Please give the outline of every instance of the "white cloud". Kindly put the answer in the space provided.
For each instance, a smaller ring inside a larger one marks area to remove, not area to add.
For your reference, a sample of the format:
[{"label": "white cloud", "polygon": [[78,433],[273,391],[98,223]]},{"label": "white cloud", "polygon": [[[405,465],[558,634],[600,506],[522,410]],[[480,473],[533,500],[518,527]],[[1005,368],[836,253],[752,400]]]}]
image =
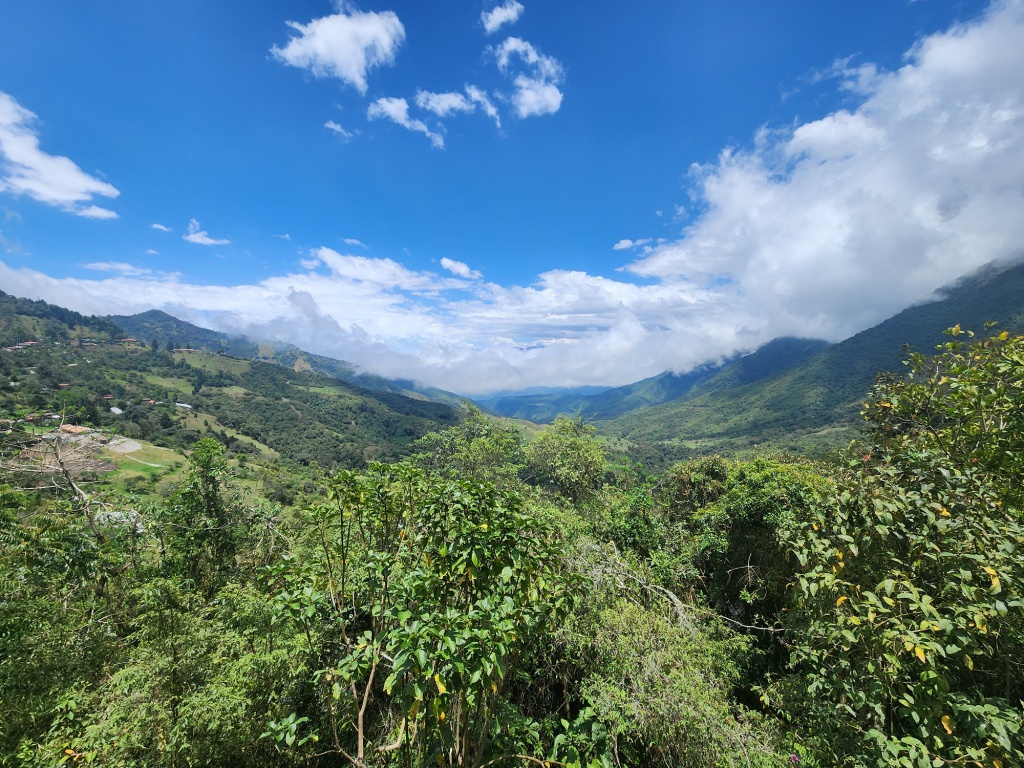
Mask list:
[{"label": "white cloud", "polygon": [[482,278],[482,273],[477,270],[472,270],[468,265],[463,262],[442,257],[440,263],[442,267],[457,276],[467,279],[477,280]]},{"label": "white cloud", "polygon": [[499,129],[501,126],[500,117],[497,108],[490,99],[485,91],[473,85],[468,85],[464,88],[470,101],[478,105],[487,116],[493,120]]},{"label": "white cloud", "polygon": [[[509,36],[495,51],[499,71],[513,78],[515,90],[510,99],[518,117],[523,118],[557,113],[564,97],[559,88],[564,74],[563,67],[557,59],[543,54],[532,44],[519,38]],[[514,65],[517,61],[526,67],[526,71],[516,73]]]},{"label": "white cloud", "polygon": [[209,236],[208,232],[200,229],[201,225],[194,217],[189,223],[187,233],[183,235],[183,239],[194,244],[205,245],[225,245],[231,242],[227,239],[216,239]]},{"label": "white cloud", "polygon": [[140,276],[152,274],[152,270],[147,268],[139,267],[123,262],[108,261],[106,262],[95,262],[82,265],[85,269],[97,271],[114,272],[126,276]]},{"label": "white cloud", "polygon": [[455,92],[433,93],[418,89],[415,99],[417,106],[431,112],[440,117],[444,117],[454,113],[463,112],[472,112],[476,106],[463,94]]},{"label": "white cloud", "polygon": [[355,238],[343,238],[342,241],[348,245],[362,248],[367,250],[367,246],[359,240]]},{"label": "white cloud", "polygon": [[158,255],[159,253],[157,250],[153,249],[147,249],[147,250],[143,252],[147,255]]},{"label": "white cloud", "polygon": [[354,134],[346,129],[338,123],[332,120],[328,120],[323,126],[336,134],[342,139],[346,141],[352,138]]},{"label": "white cloud", "polygon": [[908,304],[926,298],[938,285],[989,260],[1010,257],[1024,245],[1024,79],[1024,2],[995,2],[982,19],[921,40],[907,56],[904,66],[890,73],[863,64],[844,79],[861,97],[859,105],[783,131],[761,130],[751,150],[726,149],[715,163],[692,168],[692,176],[704,213],[685,229],[683,238],[654,248],[651,253],[630,266],[633,273],[670,283],[723,284],[723,299],[741,309],[751,328],[840,338],[879,321]]},{"label": "white cloud", "polygon": [[376,67],[393,64],[398,50],[405,38],[405,30],[397,15],[392,11],[376,12],[347,11],[344,5],[338,13],[316,19],[305,25],[291,21],[286,24],[298,33],[282,48],[274,46],[270,52],[282,63],[311,71],[316,77],[329,77],[339,79],[365,94],[368,87],[366,78],[368,71]]},{"label": "white cloud", "polygon": [[32,129],[37,116],[23,107],[10,95],[0,91],[0,192],[26,196],[40,202],[86,218],[106,219],[117,218],[116,212],[91,204],[95,196],[115,198],[121,193],[114,186],[86,173],[67,157],[50,155],[40,150],[38,134]]},{"label": "white cloud", "polygon": [[535,385],[622,384],[669,369],[679,371],[756,347],[776,336],[795,335],[840,339],[876,323],[985,262],[1015,256],[1024,242],[1024,35],[1024,0],[997,2],[982,19],[921,40],[897,71],[876,70],[871,79],[853,75],[867,90],[854,97],[839,80],[846,109],[781,130],[761,130],[750,148],[725,150],[716,161],[691,170],[695,196],[687,226],[676,240],[648,242],[626,268],[644,280],[551,269],[526,286],[487,283],[463,262],[441,261],[444,275],[411,269],[395,260],[354,256],[319,247],[293,272],[242,285],[191,285],[173,277],[111,276],[101,280],[54,279],[32,270],[0,266],[0,283],[7,292],[46,299],[88,313],[131,312],[157,307],[207,327],[253,333],[352,361],[379,374],[420,379],[445,388],[468,393]]},{"label": "white cloud", "polygon": [[524,6],[516,0],[507,0],[504,4],[496,7],[489,11],[483,11],[481,14],[481,20],[487,34],[493,34],[501,27],[507,24],[514,24],[520,17],[524,10]]},{"label": "white cloud", "polygon": [[649,244],[653,240],[650,238],[642,238],[637,240],[623,239],[620,240],[613,245],[613,250],[623,250],[640,247]]},{"label": "white cloud", "polygon": [[158,230],[164,232],[171,232],[172,230],[171,228],[159,223],[154,223],[150,225],[152,229]]},{"label": "white cloud", "polygon": [[385,97],[377,100],[370,105],[367,112],[367,116],[369,120],[388,119],[409,130],[422,133],[429,138],[433,148],[444,149],[444,138],[442,134],[432,131],[423,121],[409,117],[409,104],[404,98]]},{"label": "white cloud", "polygon": [[474,112],[478,106],[500,129],[500,117],[497,109],[484,90],[474,85],[465,85],[465,93],[452,92],[434,93],[418,89],[415,99],[417,106],[440,117],[446,117],[453,114]]}]

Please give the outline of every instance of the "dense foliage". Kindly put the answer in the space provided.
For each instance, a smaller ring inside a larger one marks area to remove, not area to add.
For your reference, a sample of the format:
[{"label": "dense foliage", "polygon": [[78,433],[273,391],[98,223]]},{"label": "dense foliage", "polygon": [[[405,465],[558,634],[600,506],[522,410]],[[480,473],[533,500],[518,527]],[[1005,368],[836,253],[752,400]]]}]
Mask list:
[{"label": "dense foliage", "polygon": [[[533,439],[472,409],[449,427],[418,438],[408,459],[326,472],[296,463],[290,494],[276,502],[247,479],[257,470],[210,436],[195,441],[182,479],[149,501],[120,494],[105,496],[76,481],[71,438],[14,430],[0,447],[5,472],[0,487],[0,766],[352,765],[357,767],[534,765],[577,766],[1013,766],[1024,762],[1024,575],[1021,472],[1024,411],[1024,338],[1002,333],[977,341],[957,328],[935,357],[911,356],[905,375],[880,377],[866,400],[864,440],[843,466],[772,456],[740,461],[704,455],[652,476],[635,464],[611,462],[592,426],[563,417]],[[195,403],[259,428],[260,401],[286,385],[293,418],[351,419],[343,397],[320,405],[326,383],[239,361],[238,369],[208,369],[149,348],[137,354],[196,386]],[[250,392],[248,412],[231,410],[214,390]],[[383,424],[381,441],[414,440]]]}]

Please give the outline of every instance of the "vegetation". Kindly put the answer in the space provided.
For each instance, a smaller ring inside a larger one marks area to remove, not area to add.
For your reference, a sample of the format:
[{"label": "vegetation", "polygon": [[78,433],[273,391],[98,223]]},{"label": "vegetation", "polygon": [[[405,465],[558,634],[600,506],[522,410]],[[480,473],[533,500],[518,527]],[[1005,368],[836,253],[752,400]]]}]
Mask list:
[{"label": "vegetation", "polygon": [[[471,407],[458,417],[442,404],[356,389],[336,379],[240,358],[119,341],[93,319],[69,316],[73,327],[36,305],[7,327],[31,325],[38,343],[0,352],[4,420],[0,438],[0,766],[106,765],[129,766],[243,765],[388,767],[538,765],[613,768],[623,766],[1012,766],[1024,763],[1024,443],[1024,338],[1004,331],[979,339],[955,326],[935,356],[909,355],[904,375],[881,375],[867,394],[861,440],[838,465],[776,454],[748,458],[694,457],[656,473],[610,451],[584,419],[561,417],[533,438]],[[110,427],[188,454],[186,466],[123,486],[107,484]]]},{"label": "vegetation", "polygon": [[876,326],[820,351],[793,367],[752,382],[739,380],[711,391],[698,389],[689,395],[641,410],[634,410],[600,424],[601,431],[637,442],[661,443],[679,456],[783,447],[791,451],[821,455],[847,444],[853,436],[863,396],[877,373],[900,368],[900,350],[907,346],[916,351],[930,351],[942,338],[939,329],[958,323],[979,329],[989,319],[1001,317],[1005,330],[1024,333],[1024,263],[1012,266],[992,266],[950,288],[940,300],[911,307]]}]

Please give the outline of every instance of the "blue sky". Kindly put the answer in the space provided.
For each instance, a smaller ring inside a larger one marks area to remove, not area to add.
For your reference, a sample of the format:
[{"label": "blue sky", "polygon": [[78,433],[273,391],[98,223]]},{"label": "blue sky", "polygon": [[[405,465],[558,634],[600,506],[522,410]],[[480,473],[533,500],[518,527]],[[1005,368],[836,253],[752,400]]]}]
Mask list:
[{"label": "blue sky", "polygon": [[620,384],[744,351],[783,334],[839,339],[873,324],[983,262],[1020,254],[1024,238],[1024,2],[867,1],[863,2],[453,2],[129,3],[37,1],[0,6],[0,288],[91,312],[135,312],[156,306],[203,325],[288,341],[393,376],[410,376],[466,394],[537,385]]}]

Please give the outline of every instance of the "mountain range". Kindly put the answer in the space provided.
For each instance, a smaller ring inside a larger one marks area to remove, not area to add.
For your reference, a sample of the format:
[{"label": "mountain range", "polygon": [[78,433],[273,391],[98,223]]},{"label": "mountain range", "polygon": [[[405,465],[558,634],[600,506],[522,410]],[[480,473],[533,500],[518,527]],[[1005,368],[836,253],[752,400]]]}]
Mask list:
[{"label": "mountain range", "polygon": [[[986,322],[998,321],[1000,330],[1024,331],[1024,262],[989,266],[939,291],[937,299],[910,308],[837,344],[809,338],[777,338],[749,354],[682,373],[667,372],[625,386],[500,396],[478,401],[484,409],[501,416],[548,424],[559,415],[578,416],[596,425],[601,433],[641,452],[654,447],[667,457],[776,447],[810,454],[839,446],[854,435],[861,403],[878,371],[899,371],[907,349],[929,352],[944,339],[943,330],[956,324],[983,333]],[[194,390],[195,398],[223,408],[221,420],[258,436],[259,426],[226,406],[238,400],[219,394],[232,388],[259,393],[264,410],[275,397],[289,403],[288,409],[305,408],[301,421],[316,434],[317,455],[327,455],[332,439],[347,443],[347,456],[360,455],[345,427],[355,412],[379,414],[371,431],[378,454],[391,424],[403,423],[402,445],[434,424],[451,423],[454,416],[444,409],[464,405],[466,398],[410,380],[393,380],[360,371],[351,363],[309,353],[290,345],[273,345],[205,329],[156,310],[132,316],[85,317],[47,303],[16,299],[0,292],[0,346],[36,336],[58,339],[91,334],[111,340],[133,337],[136,359],[141,346],[175,356],[161,364],[182,368],[182,394]],[[277,435],[272,441],[284,446],[297,440]],[[340,398],[345,401],[344,415],[336,409]],[[108,353],[112,365],[123,365]],[[153,371],[150,378],[170,375]],[[274,421],[287,420],[275,411]],[[321,417],[332,423],[317,425]]]}]

